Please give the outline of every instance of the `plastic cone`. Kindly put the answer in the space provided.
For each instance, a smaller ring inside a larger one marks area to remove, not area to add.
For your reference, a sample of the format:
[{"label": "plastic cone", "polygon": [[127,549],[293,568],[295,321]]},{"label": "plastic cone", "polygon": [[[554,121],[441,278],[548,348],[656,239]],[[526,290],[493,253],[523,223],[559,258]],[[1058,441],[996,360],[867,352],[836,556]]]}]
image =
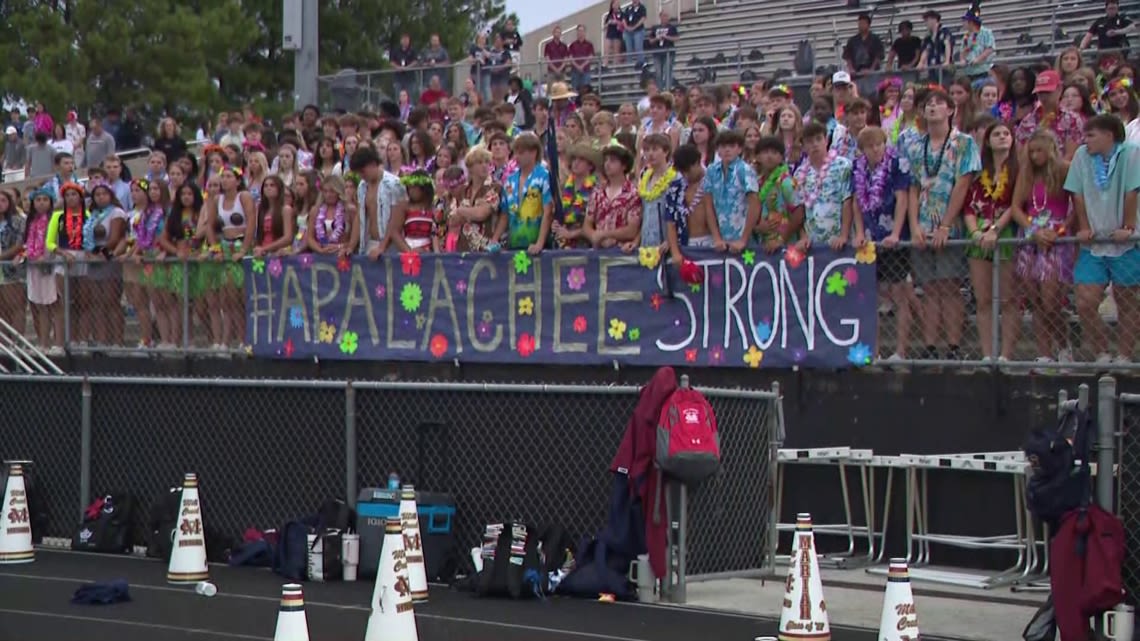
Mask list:
[{"label": "plastic cone", "polygon": [[29,563],[35,561],[25,483],[22,464],[12,463],[9,467],[7,482],[0,511],[0,564]]},{"label": "plastic cone", "polygon": [[410,485],[403,485],[399,510],[404,544],[408,566],[408,574],[413,602],[418,603],[428,602],[429,597],[428,586],[424,561],[417,506],[414,487]]},{"label": "plastic cone", "polygon": [[790,564],[782,607],[778,638],[782,641],[789,641],[809,639],[815,641],[830,641],[831,637],[819,569],[810,513],[799,513],[797,519]]},{"label": "plastic cone", "polygon": [[197,477],[195,473],[187,473],[184,479],[178,523],[175,528],[167,577],[168,584],[192,584],[208,579],[208,572],[203,524]]},{"label": "plastic cone", "polygon": [[365,634],[365,641],[419,641],[408,575],[408,566],[403,543],[403,537],[400,519],[390,518],[386,521],[384,541],[371,604],[371,611]]},{"label": "plastic cone", "polygon": [[304,606],[302,585],[293,583],[283,585],[279,611],[273,641],[309,641],[309,635]]},{"label": "plastic cone", "polygon": [[877,641],[913,641],[919,639],[919,625],[909,575],[907,560],[903,558],[891,558],[889,565],[885,594],[878,637]]}]

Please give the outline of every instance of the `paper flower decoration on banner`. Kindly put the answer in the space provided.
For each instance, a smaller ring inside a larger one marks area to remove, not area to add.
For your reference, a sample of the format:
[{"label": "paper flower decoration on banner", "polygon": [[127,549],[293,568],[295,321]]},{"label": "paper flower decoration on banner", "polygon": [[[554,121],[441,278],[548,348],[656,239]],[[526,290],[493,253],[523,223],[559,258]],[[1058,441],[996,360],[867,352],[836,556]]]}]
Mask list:
[{"label": "paper flower decoration on banner", "polygon": [[784,259],[793,269],[797,268],[801,265],[805,258],[804,254],[798,247],[792,246],[785,249]]},{"label": "paper flower decoration on banner", "polygon": [[530,316],[528,315],[533,315],[534,309],[534,303],[531,297],[527,296],[519,299],[517,306],[519,315]]},{"label": "paper flower decoration on banner", "polygon": [[536,342],[534,337],[528,333],[523,333],[518,338],[516,347],[519,354],[524,357],[528,357],[534,353],[536,345]]},{"label": "paper flower decoration on banner", "polygon": [[491,336],[493,328],[491,322],[485,320],[479,322],[476,327],[477,332],[480,339],[485,340]]},{"label": "paper flower decoration on banner", "polygon": [[294,343],[292,339],[287,339],[283,346],[283,352],[286,358],[292,358],[295,351],[295,347]]},{"label": "paper flower decoration on banner", "polygon": [[305,253],[300,256],[298,260],[302,269],[310,269],[314,261],[313,254]]},{"label": "paper flower decoration on banner", "polygon": [[870,365],[872,361],[871,349],[866,345],[862,343],[858,343],[849,348],[847,358],[852,364],[860,367]]},{"label": "paper flower decoration on banner", "polygon": [[858,280],[858,273],[856,269],[852,267],[845,270],[843,276],[848,285],[853,285],[857,284]]},{"label": "paper flower decoration on banner", "polygon": [[718,345],[714,345],[709,351],[709,358],[712,363],[717,364],[721,363],[724,358],[724,353],[723,349]]},{"label": "paper flower decoration on banner", "polygon": [[386,288],[384,284],[380,284],[375,287],[374,292],[377,299],[384,299],[386,295]]},{"label": "paper flower decoration on banner", "polygon": [[434,334],[430,341],[429,348],[431,353],[435,358],[439,358],[443,356],[447,353],[449,346],[449,342],[446,336],[442,334]]},{"label": "paper flower decoration on banner", "polygon": [[846,293],[847,282],[842,275],[837,272],[833,272],[826,280],[826,293],[844,297]]},{"label": "paper flower decoration on banner", "polygon": [[856,251],[856,262],[863,264],[872,264],[876,262],[877,257],[875,243],[868,241]]},{"label": "paper flower decoration on banner", "polygon": [[608,332],[609,336],[615,340],[621,340],[625,334],[627,326],[625,322],[615,318],[610,320]]},{"label": "paper flower decoration on banner", "polygon": [[269,261],[268,266],[269,271],[270,275],[274,278],[279,278],[283,272],[283,268],[282,261],[278,258],[274,258]]},{"label": "paper flower decoration on banner", "polygon": [[690,348],[685,350],[684,357],[685,357],[685,361],[691,363],[696,362],[698,354],[698,350],[694,348]]},{"label": "paper flower decoration on banner", "polygon": [[415,252],[404,252],[400,254],[401,269],[403,274],[414,277],[418,277],[422,268],[421,256]]},{"label": "paper flower decoration on banner", "polygon": [[467,280],[460,280],[456,282],[455,287],[456,291],[461,295],[465,295],[468,287]]},{"label": "paper flower decoration on banner", "polygon": [[639,341],[641,334],[640,329],[635,327],[628,330],[628,340],[633,341]]},{"label": "paper flower decoration on banner", "polygon": [[742,252],[742,259],[745,265],[749,266],[754,265],[755,261],[756,255],[754,250],[749,249]]},{"label": "paper flower decoration on banner", "polygon": [[586,278],[585,269],[582,267],[575,267],[570,269],[567,278],[567,284],[569,288],[574,291],[578,291],[582,289],[586,282]]},{"label": "paper flower decoration on banner", "polygon": [[654,310],[658,312],[663,302],[662,296],[658,293],[654,293],[650,298],[650,303]]},{"label": "paper flower decoration on banner", "polygon": [[759,342],[763,343],[768,341],[772,334],[772,328],[770,323],[767,319],[757,324],[756,328],[756,337]]},{"label": "paper flower decoration on banner", "polygon": [[303,327],[304,323],[304,314],[302,310],[299,306],[292,306],[289,310],[289,322],[291,327],[295,329]]},{"label": "paper flower decoration on banner", "polygon": [[333,342],[336,334],[336,328],[333,324],[321,321],[318,332],[319,341],[327,344]]},{"label": "paper flower decoration on banner", "polygon": [[339,347],[341,352],[350,355],[356,353],[358,346],[358,336],[356,332],[351,331],[347,331],[342,335]]},{"label": "paper flower decoration on banner", "polygon": [[758,349],[756,345],[752,345],[743,357],[744,362],[748,364],[750,368],[759,368],[760,365],[763,359],[763,352]]},{"label": "paper flower decoration on banner", "polygon": [[251,264],[251,268],[254,273],[259,274],[263,274],[265,270],[265,261],[261,259],[254,259]]},{"label": "paper flower decoration on banner", "polygon": [[528,254],[524,251],[519,251],[514,254],[513,258],[513,262],[516,273],[522,275],[527,274],[532,264],[532,260]]},{"label": "paper flower decoration on banner", "polygon": [[654,269],[658,266],[661,257],[661,253],[658,247],[654,246],[655,247],[643,247],[639,248],[639,263],[644,267],[648,269]]},{"label": "paper flower decoration on banner", "polygon": [[340,256],[337,261],[337,270],[343,273],[348,272],[351,268],[351,260],[346,256]]},{"label": "paper flower decoration on banner", "polygon": [[401,304],[404,310],[410,313],[418,310],[421,305],[423,296],[422,291],[418,284],[412,283],[406,283],[402,288],[400,295]]},{"label": "paper flower decoration on banner", "polygon": [[573,328],[576,333],[581,334],[586,332],[588,325],[586,317],[583,315],[579,315],[574,319],[573,324]]}]

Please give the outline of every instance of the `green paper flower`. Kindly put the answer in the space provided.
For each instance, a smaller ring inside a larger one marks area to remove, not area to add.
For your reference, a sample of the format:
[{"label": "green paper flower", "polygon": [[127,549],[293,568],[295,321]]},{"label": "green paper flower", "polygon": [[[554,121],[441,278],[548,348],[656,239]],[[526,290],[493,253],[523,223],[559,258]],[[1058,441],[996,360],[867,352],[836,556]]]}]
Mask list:
[{"label": "green paper flower", "polygon": [[358,346],[358,333],[351,331],[345,331],[342,335],[339,346],[342,353],[353,355],[357,350]]},{"label": "green paper flower", "polygon": [[848,283],[844,277],[839,272],[833,272],[826,280],[826,293],[837,295],[841,297],[845,296]]},{"label": "green paper flower", "polygon": [[415,312],[420,308],[423,297],[422,291],[419,285],[414,283],[407,283],[402,288],[400,295],[401,304],[404,310],[410,313]]},{"label": "green paper flower", "polygon": [[517,274],[527,274],[532,263],[532,260],[526,252],[520,251],[515,254],[513,258],[514,266]]},{"label": "green paper flower", "polygon": [[698,283],[692,283],[694,284],[690,284],[690,289],[692,293],[699,293],[701,289],[701,285]]},{"label": "green paper flower", "polygon": [[748,249],[750,250],[745,250],[742,254],[742,258],[745,265],[754,265],[756,256],[754,250]]},{"label": "green paper flower", "polygon": [[640,337],[640,329],[635,327],[628,330],[628,339],[631,341],[638,341]]},{"label": "green paper flower", "polygon": [[254,259],[252,262],[252,271],[257,274],[263,274],[265,270],[265,261],[261,259]]}]

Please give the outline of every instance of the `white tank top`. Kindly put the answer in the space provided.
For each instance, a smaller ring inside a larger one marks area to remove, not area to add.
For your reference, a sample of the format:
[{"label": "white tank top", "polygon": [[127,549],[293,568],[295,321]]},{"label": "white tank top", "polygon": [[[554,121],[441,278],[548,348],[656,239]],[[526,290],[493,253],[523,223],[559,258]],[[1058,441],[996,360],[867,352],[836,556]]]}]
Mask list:
[{"label": "white tank top", "polygon": [[246,225],[245,215],[241,204],[240,193],[234,197],[233,205],[229,208],[224,207],[225,196],[219,197],[217,204],[219,218],[222,222],[223,230],[234,229],[245,229]]}]

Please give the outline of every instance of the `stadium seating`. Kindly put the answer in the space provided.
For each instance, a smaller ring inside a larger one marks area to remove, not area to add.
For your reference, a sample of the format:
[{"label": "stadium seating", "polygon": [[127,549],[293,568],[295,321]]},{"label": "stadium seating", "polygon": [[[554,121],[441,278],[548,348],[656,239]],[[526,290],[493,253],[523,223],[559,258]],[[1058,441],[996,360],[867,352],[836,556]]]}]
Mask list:
[{"label": "stadium seating", "polygon": [[[958,34],[967,2],[940,0],[885,0],[864,3],[860,8],[849,8],[840,0],[804,0],[784,5],[758,0],[718,0],[715,5],[703,1],[699,13],[686,12],[680,16],[675,78],[681,84],[739,82],[744,71],[768,78],[779,72],[790,75],[797,44],[806,38],[814,48],[817,67],[839,63],[844,42],[855,32],[856,15],[863,10],[873,15],[873,29],[887,44],[897,36],[897,23],[908,19],[915,25],[915,35],[925,35],[921,14],[930,7],[942,13],[944,24]],[[1104,12],[1102,2],[1026,3],[1020,0],[985,0],[982,11],[986,26],[995,31],[1000,59],[1032,60],[1068,46],[1081,36],[1093,20]],[[596,82],[606,102],[617,102],[640,97],[639,73],[628,63],[600,75]],[[1124,0],[1120,11],[1135,18],[1140,1]]]}]

